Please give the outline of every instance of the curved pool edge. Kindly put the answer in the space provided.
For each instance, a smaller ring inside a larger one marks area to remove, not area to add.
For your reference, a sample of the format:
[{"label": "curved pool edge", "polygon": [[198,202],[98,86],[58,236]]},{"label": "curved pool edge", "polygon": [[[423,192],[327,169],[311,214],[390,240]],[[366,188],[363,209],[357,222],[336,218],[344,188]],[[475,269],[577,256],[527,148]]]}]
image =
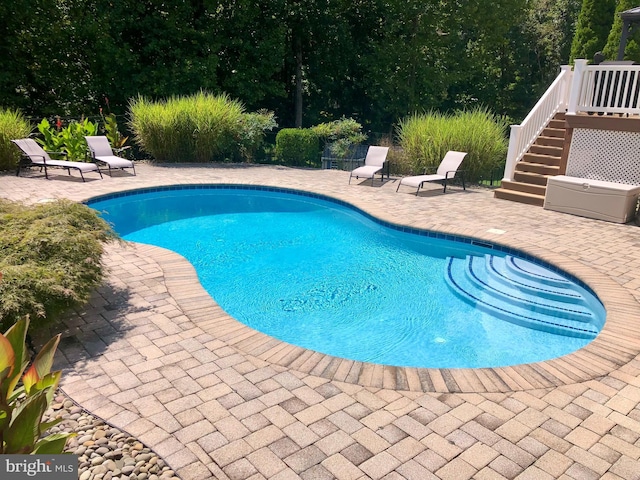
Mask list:
[{"label": "curved pool edge", "polygon": [[494,368],[458,369],[440,369],[384,366],[335,357],[285,343],[248,327],[227,314],[201,286],[194,268],[183,256],[160,247],[129,242],[138,254],[152,258],[162,269],[167,290],[185,315],[204,331],[235,350],[258,361],[287,368],[326,379],[368,387],[423,392],[454,393],[487,393],[550,388],[584,382],[609,374],[631,361],[640,353],[640,334],[633,329],[628,319],[631,312],[637,312],[640,307],[632,295],[608,278],[591,268],[563,256],[531,246],[517,247],[552,263],[589,284],[607,309],[607,320],[598,337],[582,349],[559,358],[536,363]]}]

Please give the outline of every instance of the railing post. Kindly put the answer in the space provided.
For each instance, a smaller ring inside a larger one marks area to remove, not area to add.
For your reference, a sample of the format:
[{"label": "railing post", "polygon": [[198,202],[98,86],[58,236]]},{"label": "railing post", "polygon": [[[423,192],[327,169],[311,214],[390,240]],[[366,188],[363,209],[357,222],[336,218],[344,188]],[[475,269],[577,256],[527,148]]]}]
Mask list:
[{"label": "railing post", "polygon": [[561,65],[561,72],[563,75],[564,83],[561,89],[561,99],[560,106],[565,109],[568,109],[570,93],[572,84],[573,76],[573,71],[571,65]]},{"label": "railing post", "polygon": [[506,162],[504,172],[503,181],[511,181],[512,179],[515,168],[516,159],[518,155],[518,151],[519,139],[522,128],[521,125],[511,125],[510,130],[510,138]]},{"label": "railing post", "polygon": [[567,111],[567,114],[574,115],[577,113],[578,104],[582,82],[582,78],[587,65],[587,60],[583,59],[576,59],[575,62],[571,87],[569,94],[569,103]]}]

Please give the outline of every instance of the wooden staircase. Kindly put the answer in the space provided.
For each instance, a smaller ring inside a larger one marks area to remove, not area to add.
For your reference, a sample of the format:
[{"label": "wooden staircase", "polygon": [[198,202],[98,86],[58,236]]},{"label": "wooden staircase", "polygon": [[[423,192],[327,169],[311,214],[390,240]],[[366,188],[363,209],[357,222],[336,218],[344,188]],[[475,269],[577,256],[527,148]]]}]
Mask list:
[{"label": "wooden staircase", "polygon": [[516,165],[512,181],[502,181],[501,187],[495,190],[494,197],[533,205],[543,206],[547,182],[549,177],[561,174],[560,168],[565,136],[565,112],[559,112],[553,118],[524,156]]}]

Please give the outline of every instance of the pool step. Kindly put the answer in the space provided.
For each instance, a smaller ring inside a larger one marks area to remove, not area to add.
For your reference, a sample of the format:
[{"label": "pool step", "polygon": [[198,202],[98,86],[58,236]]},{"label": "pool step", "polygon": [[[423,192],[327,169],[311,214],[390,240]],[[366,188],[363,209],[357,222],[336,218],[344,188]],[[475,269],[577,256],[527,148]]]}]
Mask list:
[{"label": "pool step", "polygon": [[604,310],[597,300],[581,287],[550,270],[517,257],[488,255],[484,257],[468,256],[464,259],[450,257],[447,264],[446,279],[449,286],[456,294],[469,303],[503,320],[526,327],[572,337],[585,338],[595,338],[603,324]]}]

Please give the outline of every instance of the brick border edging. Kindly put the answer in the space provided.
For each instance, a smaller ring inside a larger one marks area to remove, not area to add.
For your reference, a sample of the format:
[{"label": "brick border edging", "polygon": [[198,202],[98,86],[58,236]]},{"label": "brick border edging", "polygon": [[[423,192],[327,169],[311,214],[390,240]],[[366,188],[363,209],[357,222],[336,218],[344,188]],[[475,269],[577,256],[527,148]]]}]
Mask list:
[{"label": "brick border edging", "polygon": [[628,321],[630,313],[640,311],[640,306],[630,293],[607,277],[594,269],[560,255],[530,246],[517,248],[556,265],[585,282],[593,289],[607,309],[607,321],[596,339],[578,351],[549,361],[498,368],[458,369],[434,369],[385,366],[335,357],[285,343],[251,328],[228,315],[201,286],[194,268],[185,258],[174,252],[155,246],[134,244],[138,254],[152,257],[162,269],[167,289],[182,310],[196,325],[238,351],[262,361],[332,380],[369,387],[424,392],[462,393],[501,392],[546,388],[583,382],[606,375],[633,360],[640,352],[640,335]]}]

